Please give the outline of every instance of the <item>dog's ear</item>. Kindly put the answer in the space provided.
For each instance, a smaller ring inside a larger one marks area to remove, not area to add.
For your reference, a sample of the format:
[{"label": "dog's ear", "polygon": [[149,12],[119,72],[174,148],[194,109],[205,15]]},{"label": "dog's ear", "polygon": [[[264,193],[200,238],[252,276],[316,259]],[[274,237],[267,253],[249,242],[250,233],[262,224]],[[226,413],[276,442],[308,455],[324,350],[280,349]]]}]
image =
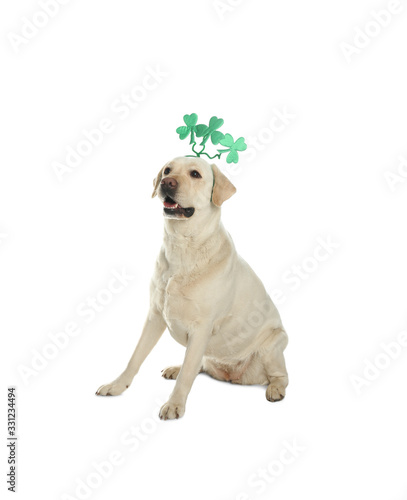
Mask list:
[{"label": "dog's ear", "polygon": [[161,169],[155,178],[154,177],[153,183],[154,189],[152,194],[152,198],[153,198],[157,195],[157,191],[160,184],[164,167],[161,168]]},{"label": "dog's ear", "polygon": [[236,192],[236,188],[231,182],[219,169],[215,164],[211,165],[214,177],[214,183],[212,195],[212,202],[218,207],[219,207]]}]

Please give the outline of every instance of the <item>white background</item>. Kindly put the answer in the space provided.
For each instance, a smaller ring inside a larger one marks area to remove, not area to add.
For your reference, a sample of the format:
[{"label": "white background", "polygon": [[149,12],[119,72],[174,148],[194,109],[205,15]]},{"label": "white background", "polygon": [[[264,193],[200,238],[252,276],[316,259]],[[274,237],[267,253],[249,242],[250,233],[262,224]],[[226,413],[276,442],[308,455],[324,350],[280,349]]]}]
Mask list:
[{"label": "white background", "polygon": [[[353,44],[357,32],[373,20],[372,13],[388,7],[386,1],[346,0],[339,2],[258,0],[224,3],[224,12],[210,0],[136,2],[95,0],[66,2],[30,39],[13,46],[11,33],[21,36],[25,18],[45,21],[35,0],[22,0],[1,4],[1,93],[0,270],[2,361],[2,433],[6,438],[6,387],[14,384],[18,389],[19,429],[18,495],[24,499],[81,498],[75,490],[80,481],[95,481],[82,498],[209,499],[377,499],[402,500],[407,494],[405,475],[406,423],[405,387],[407,347],[401,347],[395,360],[383,357],[383,343],[388,344],[407,328],[406,170],[392,189],[387,178],[407,155],[406,5],[403,0],[387,26],[367,25],[376,35],[357,43],[367,45],[346,58],[340,44]],[[204,124],[213,114],[225,119],[224,131],[259,143],[262,149],[242,154],[238,172],[228,170],[224,159],[218,163],[237,187],[237,194],[223,206],[223,220],[240,253],[261,278],[270,294],[280,288],[286,297],[278,306],[290,340],[286,353],[290,382],[284,402],[272,404],[265,399],[265,387],[238,387],[199,375],[193,387],[182,420],[155,423],[159,405],[165,402],[174,384],[159,377],[162,368],[182,361],[183,349],[166,332],[128,391],[118,398],[94,397],[97,387],[114,379],[124,368],[139,337],[147,310],[149,281],[162,238],[162,209],[157,199],[151,200],[152,180],[166,160],[189,153],[187,141],[181,142],[175,132],[184,114],[194,112]],[[96,129],[102,119],[110,119],[114,128],[75,169],[58,180],[52,162],[64,162],[68,147],[76,147],[86,130]],[[88,325],[76,310],[87,297],[96,295],[109,284],[112,269],[124,270],[134,278]],[[50,341],[48,334],[60,332],[73,320],[82,331],[24,383],[20,366],[31,367],[33,351],[41,352]],[[151,67],[167,74],[125,118],[110,106],[144,80]],[[114,451],[121,453],[121,461],[98,486],[92,463],[106,461]],[[296,116],[273,139],[267,129],[277,108]],[[364,377],[365,365],[377,359],[388,363],[357,391],[350,377]],[[330,238],[337,247],[323,262],[311,261],[319,238]],[[313,267],[294,290],[282,277],[302,264]],[[279,466],[276,460],[293,439],[301,450],[290,464]],[[268,484],[257,476],[270,465],[282,473]],[[123,441],[131,430],[140,434],[129,444]],[[4,466],[7,452],[4,438],[2,456]]]}]

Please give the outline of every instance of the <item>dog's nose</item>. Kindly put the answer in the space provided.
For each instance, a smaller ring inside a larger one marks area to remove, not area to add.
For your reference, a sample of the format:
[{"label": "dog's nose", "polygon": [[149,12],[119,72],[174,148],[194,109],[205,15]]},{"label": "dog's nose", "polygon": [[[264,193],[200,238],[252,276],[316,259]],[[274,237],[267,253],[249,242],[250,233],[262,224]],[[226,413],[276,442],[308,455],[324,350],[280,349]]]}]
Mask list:
[{"label": "dog's nose", "polygon": [[178,184],[178,183],[175,179],[170,177],[165,177],[167,178],[162,179],[161,184],[165,187],[172,190],[176,188]]}]

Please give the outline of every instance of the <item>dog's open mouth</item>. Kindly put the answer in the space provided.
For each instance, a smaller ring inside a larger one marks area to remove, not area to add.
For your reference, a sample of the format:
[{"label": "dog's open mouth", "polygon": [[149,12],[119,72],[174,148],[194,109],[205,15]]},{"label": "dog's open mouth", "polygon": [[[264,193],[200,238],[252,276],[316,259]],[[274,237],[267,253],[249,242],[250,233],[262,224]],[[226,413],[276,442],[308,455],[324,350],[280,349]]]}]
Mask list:
[{"label": "dog's open mouth", "polygon": [[167,195],[163,202],[164,206],[164,210],[165,214],[169,215],[178,216],[183,216],[187,218],[191,217],[194,213],[195,209],[192,207],[185,208],[180,205],[168,196]]}]

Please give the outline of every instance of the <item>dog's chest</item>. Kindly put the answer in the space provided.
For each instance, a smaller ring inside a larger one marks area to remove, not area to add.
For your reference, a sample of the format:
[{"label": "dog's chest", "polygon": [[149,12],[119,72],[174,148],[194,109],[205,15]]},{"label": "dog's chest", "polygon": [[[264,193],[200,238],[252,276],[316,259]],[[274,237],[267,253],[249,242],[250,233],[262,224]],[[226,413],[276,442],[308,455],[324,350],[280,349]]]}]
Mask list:
[{"label": "dog's chest", "polygon": [[199,318],[200,308],[194,297],[194,288],[187,276],[183,275],[175,274],[169,269],[162,272],[160,283],[160,303],[163,317],[173,338],[183,345],[187,344],[187,333],[190,329],[192,324]]},{"label": "dog's chest", "polygon": [[207,306],[202,298],[202,279],[205,275],[205,266],[201,254],[202,249],[195,252],[194,258],[184,252],[170,252],[166,249],[162,249],[155,271],[153,292],[155,304],[161,312],[171,334],[181,344],[185,345],[187,340],[186,335],[203,316]]},{"label": "dog's chest", "polygon": [[186,318],[190,318],[191,316],[188,312],[195,309],[192,290],[191,289],[191,284],[185,276],[175,275],[170,275],[165,284],[163,307],[163,312],[166,319],[171,320],[175,319],[180,320]]}]

